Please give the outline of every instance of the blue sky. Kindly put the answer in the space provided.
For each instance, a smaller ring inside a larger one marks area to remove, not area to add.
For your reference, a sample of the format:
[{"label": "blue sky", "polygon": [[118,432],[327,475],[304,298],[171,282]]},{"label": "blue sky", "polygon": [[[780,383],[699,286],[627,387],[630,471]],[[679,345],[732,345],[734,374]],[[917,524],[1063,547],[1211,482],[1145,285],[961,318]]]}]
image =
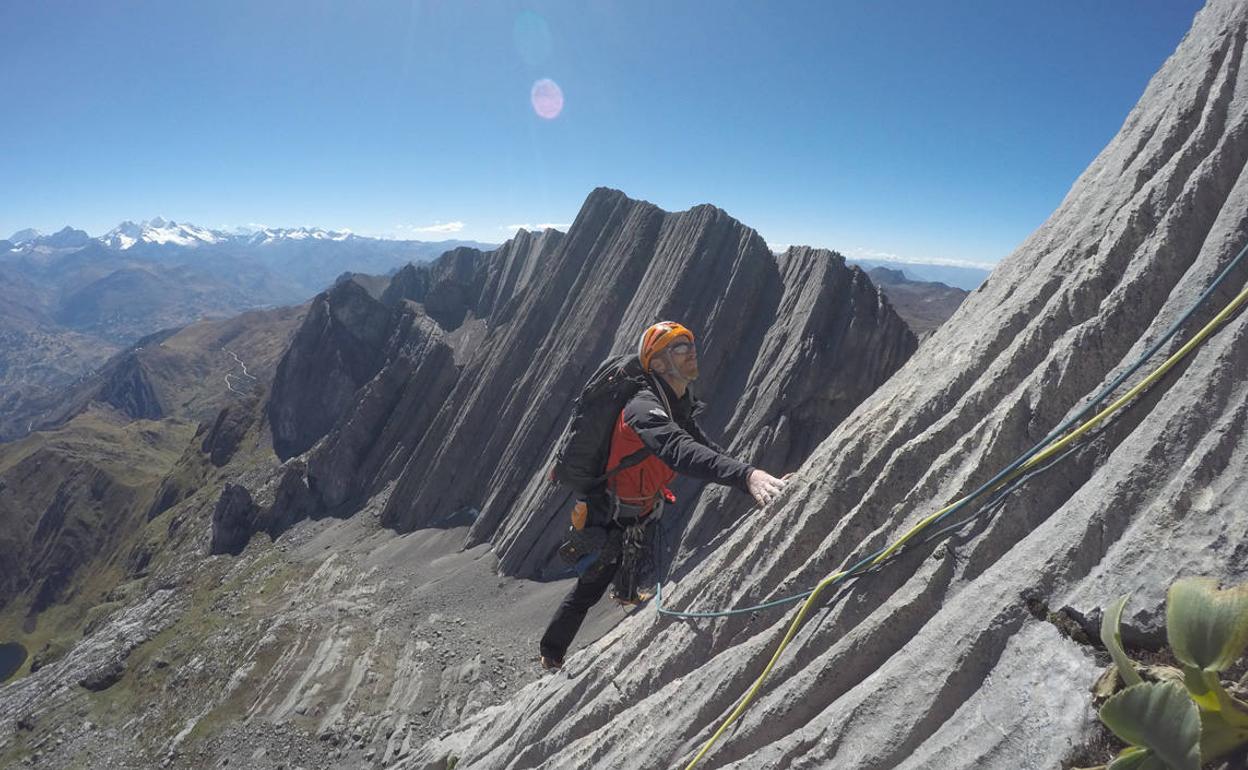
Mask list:
[{"label": "blue sky", "polygon": [[[604,184],[672,210],[712,202],[760,232],[773,245],[803,243],[854,253],[995,263],[1047,218],[1077,176],[1117,130],[1149,79],[1180,41],[1201,4],[1190,0],[1061,0],[1043,3],[878,0],[874,2],[648,2],[315,1],[101,2],[0,3],[0,87],[6,114],[0,125],[0,238],[27,226],[50,232],[68,223],[98,235],[123,220],[162,216],[207,226],[321,226],[395,238],[505,240],[510,225],[569,224],[590,189]],[[563,93],[562,111],[552,120],[537,115],[530,97],[535,81],[553,80]]]}]

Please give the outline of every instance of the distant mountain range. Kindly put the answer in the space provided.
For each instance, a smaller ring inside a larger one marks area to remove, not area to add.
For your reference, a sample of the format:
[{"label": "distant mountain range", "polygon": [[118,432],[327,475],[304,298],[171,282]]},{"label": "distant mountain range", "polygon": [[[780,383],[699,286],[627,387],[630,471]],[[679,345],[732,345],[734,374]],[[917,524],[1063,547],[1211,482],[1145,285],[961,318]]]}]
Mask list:
[{"label": "distant mountain range", "polygon": [[882,268],[900,272],[910,281],[940,283],[968,291],[972,291],[979,287],[989,276],[991,269],[987,267],[978,267],[971,265],[938,264],[923,262],[910,262],[898,260],[865,258],[846,256],[846,260],[867,270]]},{"label": "distant mountain range", "polygon": [[953,314],[967,296],[968,291],[939,282],[919,281],[908,278],[903,271],[879,266],[866,271],[873,283],[883,291],[898,314],[921,340],[929,336]]},{"label": "distant mountain range", "polygon": [[490,244],[456,240],[439,242],[387,240],[316,228],[270,228],[229,232],[158,218],[138,223],[126,221],[98,238],[70,226],[49,235],[27,228],[0,242],[0,417],[37,411],[51,394],[71,384],[123,348],[145,336],[207,318],[229,317],[250,309],[299,304],[325,289],[344,273],[390,274],[405,264],[427,262],[456,247],[493,248]]},{"label": "distant mountain range", "polygon": [[[293,281],[308,284],[302,300],[325,288],[342,272],[389,272],[406,262],[392,263],[393,253],[416,254],[415,261],[428,261],[451,249],[462,246],[489,249],[496,245],[474,241],[452,240],[434,242],[383,239],[358,235],[348,230],[335,231],[318,228],[242,228],[231,230],[215,230],[184,222],[180,223],[158,217],[141,222],[125,221],[101,236],[92,237],[85,231],[68,226],[52,234],[43,234],[34,229],[23,229],[0,241],[0,263],[68,249],[82,249],[94,243],[113,251],[173,261],[192,253],[200,260],[207,254],[253,257],[263,264],[277,264],[297,270],[286,277]],[[305,247],[316,243],[339,255],[350,255],[345,266],[334,265],[330,274],[317,273],[318,263],[285,265],[283,249],[296,245]],[[259,252],[248,250],[263,247]]]}]

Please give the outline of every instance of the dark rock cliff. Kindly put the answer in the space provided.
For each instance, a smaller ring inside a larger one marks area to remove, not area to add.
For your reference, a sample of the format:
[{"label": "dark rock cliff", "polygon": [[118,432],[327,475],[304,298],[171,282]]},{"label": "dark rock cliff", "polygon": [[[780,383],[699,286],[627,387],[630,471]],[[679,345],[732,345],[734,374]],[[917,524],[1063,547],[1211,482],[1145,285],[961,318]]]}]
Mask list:
[{"label": "dark rock cliff", "polygon": [[[1240,583],[1248,573],[1248,471],[1248,314],[1241,312],[1163,379],[1050,466],[942,541],[917,544],[878,573],[826,594],[769,676],[759,696],[699,767],[1044,768],[1060,766],[1096,729],[1089,688],[1104,666],[1094,650],[1067,634],[1046,610],[1087,618],[1125,592],[1134,594],[1126,622],[1135,639],[1157,638],[1166,588],[1179,575],[1205,575]],[[791,595],[899,538],[924,517],[970,492],[1046,435],[1159,338],[1248,241],[1248,82],[1244,75],[1248,4],[1215,0],[1197,15],[1192,31],[1152,81],[1117,136],[1082,175],[1052,217],[1019,247],[890,380],[831,431],[767,515],[749,517],[700,556],[663,594],[675,609],[719,610]],[[538,681],[399,764],[431,768],[451,755],[472,768],[684,767],[765,667],[796,610],[790,607],[705,621],[675,621],[651,611],[636,612],[599,641],[568,658],[567,673]],[[1154,362],[1173,352],[1248,283],[1248,266],[1241,265]]]},{"label": "dark rock cliff", "polygon": [[166,415],[142,360],[132,352],[119,361],[111,376],[106,379],[97,395],[97,399],[112,406],[125,415],[133,419],[158,419]]},{"label": "dark rock cliff", "polygon": [[376,493],[399,473],[403,460],[424,437],[434,416],[454,385],[458,372],[454,364],[453,353],[436,324],[409,303],[399,313],[396,330],[390,341],[392,362],[372,381],[362,388],[352,409],[308,458],[309,479],[324,508],[335,512],[349,510],[349,506]]},{"label": "dark rock cliff", "polygon": [[354,281],[344,281],[316,297],[277,369],[268,403],[268,418],[272,429],[274,450],[284,459],[305,451],[331,427],[353,402],[356,389],[372,378],[384,362],[383,345],[388,335],[390,312]]},{"label": "dark rock cliff", "polygon": [[433,262],[417,265],[409,264],[396,273],[382,296],[382,302],[393,308],[405,299],[415,302],[446,331],[455,331],[469,314],[478,319],[502,317],[498,310],[531,280],[540,257],[556,247],[565,235],[552,229],[536,234],[521,229],[515,236],[496,250],[488,253],[465,247],[454,249]]}]

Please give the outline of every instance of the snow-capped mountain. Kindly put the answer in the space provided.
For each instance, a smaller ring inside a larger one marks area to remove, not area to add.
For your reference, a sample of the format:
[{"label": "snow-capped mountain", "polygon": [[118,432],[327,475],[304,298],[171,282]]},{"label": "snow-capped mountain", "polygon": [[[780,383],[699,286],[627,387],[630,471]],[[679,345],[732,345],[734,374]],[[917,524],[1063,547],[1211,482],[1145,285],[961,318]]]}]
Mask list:
[{"label": "snow-capped mountain", "polygon": [[248,242],[255,245],[294,240],[323,240],[342,241],[356,236],[349,230],[333,231],[328,231],[318,228],[298,227],[300,228],[265,228],[257,231],[248,236]]},{"label": "snow-capped mountain", "polygon": [[147,243],[163,245],[194,246],[219,243],[229,236],[188,223],[181,224],[158,217],[138,224],[127,220],[98,239],[107,246],[121,250],[129,249],[140,243]]},{"label": "snow-capped mountain", "polygon": [[[357,235],[348,229],[328,230],[317,227],[241,227],[229,229],[210,229],[186,222],[181,223],[157,217],[139,223],[127,220],[106,233],[93,239],[84,232],[67,227],[54,235],[45,235],[34,229],[23,229],[7,239],[13,251],[28,252],[33,249],[59,249],[82,246],[92,239],[112,250],[127,251],[139,246],[169,246],[195,248],[206,246],[264,246],[316,242],[327,243],[332,242],[373,243],[383,250],[403,245],[421,247],[427,243],[420,241],[396,241]],[[439,244],[446,250],[462,245],[491,248],[495,245],[457,240],[428,243],[431,249],[423,249],[418,258],[433,258],[440,254]]]},{"label": "snow-capped mountain", "polygon": [[431,260],[458,246],[490,251],[495,245],[472,241],[450,240],[435,242],[396,240],[357,235],[346,229],[329,230],[317,227],[273,227],[262,225],[213,229],[157,217],[143,222],[125,221],[100,237],[69,227],[49,236],[25,230],[0,243],[0,262],[28,271],[42,271],[40,280],[63,281],[85,269],[82,280],[97,281],[115,271],[143,270],[164,275],[168,271],[193,271],[214,286],[247,286],[247,291],[258,291],[256,305],[300,302],[329,287],[344,271],[377,275],[388,274],[407,264]]},{"label": "snow-capped mountain", "polygon": [[6,240],[11,243],[14,250],[24,250],[41,247],[49,249],[76,249],[84,246],[91,241],[91,237],[84,231],[67,226],[55,233],[49,235],[45,235],[34,229],[26,229],[19,231]]},{"label": "snow-capped mountain", "polygon": [[158,217],[138,224],[128,220],[101,237],[100,241],[111,248],[125,250],[141,244],[173,245],[191,247],[228,242],[241,242],[251,245],[259,245],[290,241],[316,240],[341,241],[355,237],[349,230],[329,231],[318,228],[263,228],[258,230],[242,229],[231,231],[213,230],[188,223],[176,223]]},{"label": "snow-capped mountain", "polygon": [[43,235],[37,230],[32,228],[28,228],[19,231],[10,236],[7,240],[16,245],[20,245],[27,242],[35,240]]}]

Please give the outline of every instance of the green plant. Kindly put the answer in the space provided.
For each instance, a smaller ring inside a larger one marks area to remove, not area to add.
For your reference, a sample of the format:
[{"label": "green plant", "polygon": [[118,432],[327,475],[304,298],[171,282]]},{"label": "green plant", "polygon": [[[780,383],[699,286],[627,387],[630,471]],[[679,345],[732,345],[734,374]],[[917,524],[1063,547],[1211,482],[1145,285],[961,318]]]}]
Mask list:
[{"label": "green plant", "polygon": [[1166,616],[1168,643],[1182,670],[1161,666],[1138,668],[1123,648],[1119,627],[1128,596],[1123,596],[1106,610],[1100,634],[1125,687],[1103,703],[1099,715],[1106,726],[1129,745],[1107,766],[1107,770],[1199,770],[1202,763],[1218,759],[1248,745],[1248,704],[1230,695],[1219,675],[1234,664],[1248,645],[1248,584],[1222,590],[1214,579],[1186,578],[1176,581],[1168,591]]}]

